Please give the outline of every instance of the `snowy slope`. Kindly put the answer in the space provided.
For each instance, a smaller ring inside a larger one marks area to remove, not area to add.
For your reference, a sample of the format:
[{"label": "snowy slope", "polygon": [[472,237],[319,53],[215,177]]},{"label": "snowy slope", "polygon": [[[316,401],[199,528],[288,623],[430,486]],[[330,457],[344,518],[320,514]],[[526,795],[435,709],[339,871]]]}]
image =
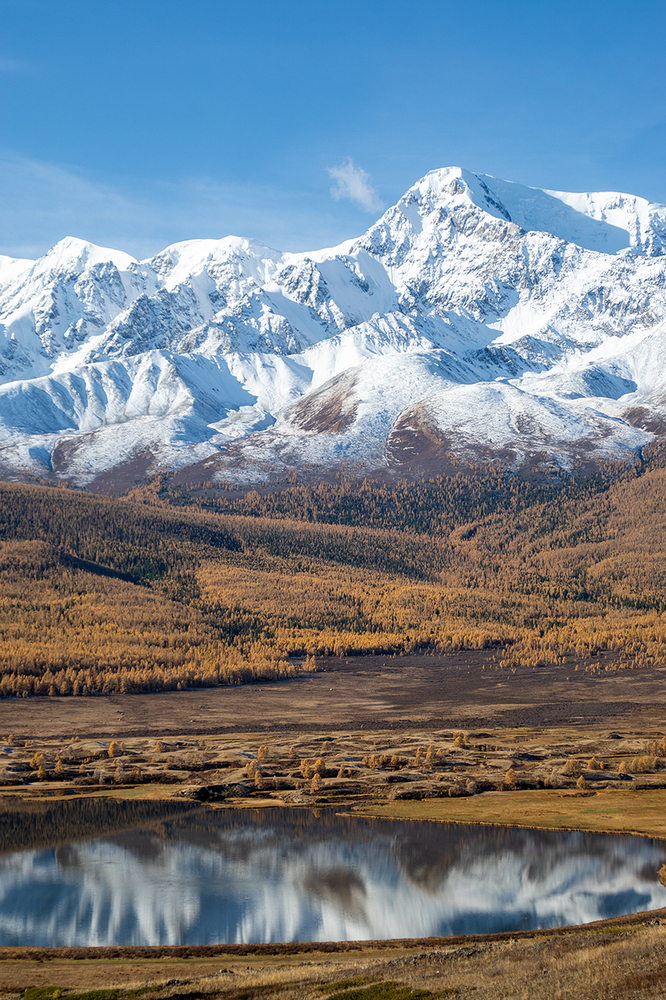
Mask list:
[{"label": "snowy slope", "polygon": [[666,208],[627,194],[572,194],[535,189],[456,168],[433,171],[417,183],[360,238],[315,253],[283,254],[246,239],[193,240],[174,245],[145,262],[68,237],[37,262],[0,257],[0,467],[10,473],[51,471],[84,483],[141,453],[156,464],[184,465],[215,456],[222,471],[226,461],[297,463],[362,459],[371,466],[433,463],[433,451],[501,457],[514,466],[541,453],[567,467],[580,458],[628,454],[666,427]]}]

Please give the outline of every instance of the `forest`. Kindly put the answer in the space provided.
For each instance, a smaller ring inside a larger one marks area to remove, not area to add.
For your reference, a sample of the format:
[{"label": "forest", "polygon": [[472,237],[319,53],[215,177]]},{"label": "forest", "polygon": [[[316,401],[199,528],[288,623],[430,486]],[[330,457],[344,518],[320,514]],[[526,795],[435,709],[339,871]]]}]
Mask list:
[{"label": "forest", "polygon": [[[530,481],[493,464],[429,479],[380,482],[346,471],[327,482],[288,481],[241,490],[227,483],[177,486],[169,476],[158,476],[118,500],[61,487],[0,482],[0,696],[80,695],[190,688],[284,678],[315,668],[324,656],[432,650],[488,649],[494,669],[568,662],[574,670],[625,670],[648,666],[666,657],[666,449],[656,444],[631,466],[606,465],[593,473]],[[610,652],[600,668],[595,660],[601,650]]]}]

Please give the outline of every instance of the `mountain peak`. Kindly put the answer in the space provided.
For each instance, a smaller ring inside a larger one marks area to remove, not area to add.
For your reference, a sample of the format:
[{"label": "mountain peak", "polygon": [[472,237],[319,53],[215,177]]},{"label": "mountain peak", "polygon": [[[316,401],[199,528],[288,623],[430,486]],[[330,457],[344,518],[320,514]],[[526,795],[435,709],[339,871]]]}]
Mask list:
[{"label": "mountain peak", "polygon": [[437,207],[463,205],[474,207],[495,218],[513,223],[526,232],[542,232],[589,250],[615,254],[631,249],[635,252],[649,256],[658,256],[666,253],[666,207],[636,196],[613,192],[592,192],[572,193],[538,188],[500,179],[488,174],[478,174],[460,167],[452,166],[431,171],[409,189],[398,204],[407,203],[414,198],[430,211]]},{"label": "mountain peak", "polygon": [[626,455],[666,429],[666,209],[634,196],[610,192],[573,194],[535,188],[450,166],[425,175],[361,237],[315,253],[280,253],[243,237],[181,241],[139,264],[130,255],[72,238],[64,239],[35,264],[0,259],[0,466],[12,471],[56,467],[81,483],[139,453],[159,462],[178,466],[211,458],[236,470],[362,460],[370,467],[437,466],[447,454],[500,458],[515,467],[539,453],[566,467],[580,458]]},{"label": "mountain peak", "polygon": [[134,257],[120,250],[105,248],[79,238],[70,236],[62,239],[51,248],[37,263],[52,271],[75,270],[83,270],[96,264],[111,262],[120,270],[126,270],[133,264],[138,263]]}]

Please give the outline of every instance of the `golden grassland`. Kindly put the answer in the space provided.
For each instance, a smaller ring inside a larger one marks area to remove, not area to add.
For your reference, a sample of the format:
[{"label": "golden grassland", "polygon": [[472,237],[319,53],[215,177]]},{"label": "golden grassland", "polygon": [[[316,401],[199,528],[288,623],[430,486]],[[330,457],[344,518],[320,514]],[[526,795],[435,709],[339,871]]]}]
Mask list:
[{"label": "golden grassland", "polygon": [[360,814],[384,819],[423,820],[547,829],[578,830],[607,833],[637,834],[666,839],[666,789],[648,791],[600,790],[592,792],[539,790],[535,791],[508,791],[496,796],[485,795],[456,800],[452,802],[433,799],[427,801],[378,803],[358,806],[355,811]]},{"label": "golden grassland", "polygon": [[[295,486],[261,496],[256,490],[230,500],[222,489],[209,498],[175,496],[154,484],[124,499],[112,500],[63,489],[0,483],[0,695],[60,695],[163,690],[293,676],[305,657],[436,649],[493,649],[497,669],[557,663],[574,656],[574,669],[614,671],[646,667],[666,661],[666,470],[659,450],[653,460],[615,474],[536,487],[497,471],[389,486],[351,480],[327,488]],[[601,650],[613,653],[600,668],[594,658]]]}]

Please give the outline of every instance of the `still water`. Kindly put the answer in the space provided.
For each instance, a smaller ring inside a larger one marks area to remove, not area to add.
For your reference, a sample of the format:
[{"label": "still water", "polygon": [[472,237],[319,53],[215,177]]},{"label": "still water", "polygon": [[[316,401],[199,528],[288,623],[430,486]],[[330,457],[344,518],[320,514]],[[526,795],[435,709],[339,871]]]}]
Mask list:
[{"label": "still water", "polygon": [[[153,804],[150,815],[121,815],[99,818],[100,836],[88,816],[80,840],[71,816],[65,824],[54,802],[47,818],[11,816],[10,833],[0,840],[0,945],[62,946],[187,944],[395,938],[539,928],[578,923],[666,905],[666,891],[656,874],[666,858],[666,842],[645,838],[426,823],[391,822],[284,810],[232,811],[187,806],[162,818]],[[23,825],[27,842],[35,846],[17,851]],[[44,832],[35,837],[35,822]]]}]

